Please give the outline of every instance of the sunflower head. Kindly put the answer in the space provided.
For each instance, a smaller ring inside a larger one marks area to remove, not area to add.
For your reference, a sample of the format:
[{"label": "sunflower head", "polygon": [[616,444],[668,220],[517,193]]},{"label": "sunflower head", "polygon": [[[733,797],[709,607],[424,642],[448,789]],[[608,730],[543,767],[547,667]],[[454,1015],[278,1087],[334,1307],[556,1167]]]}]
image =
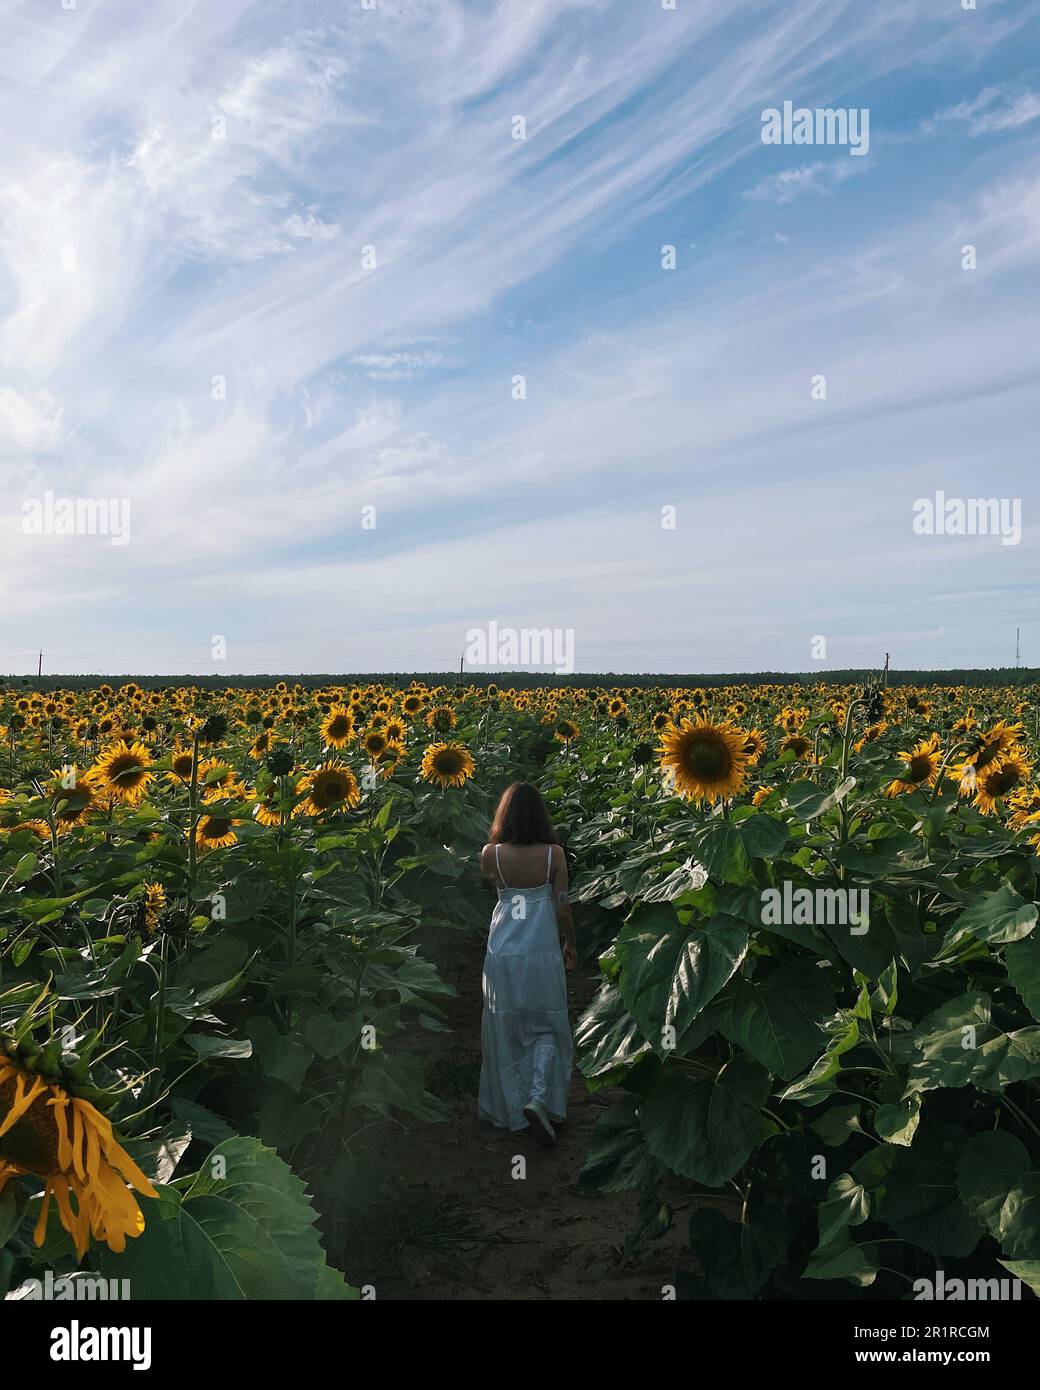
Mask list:
[{"label": "sunflower head", "polygon": [[943,756],[938,733],[934,733],[927,738],[922,740],[908,752],[901,752],[897,755],[905,762],[904,770],[886,787],[886,796],[891,797],[912,792],[920,788],[935,786]]},{"label": "sunflower head", "polygon": [[430,745],[427,749],[422,760],[421,771],[422,778],[441,787],[453,786],[462,787],[475,770],[475,763],[468,749],[459,743],[443,742]]},{"label": "sunflower head", "polygon": [[324,720],[321,727],[321,736],[326,745],[341,749],[350,741],[354,731],[354,717],[350,710],[339,706],[333,706]]},{"label": "sunflower head", "polygon": [[449,706],[439,705],[433,708],[426,714],[425,724],[432,730],[439,733],[448,733],[456,726],[457,721],[455,713]]},{"label": "sunflower head", "polygon": [[380,728],[372,727],[365,734],[362,740],[362,745],[369,758],[374,760],[379,758],[385,751],[390,741],[384,731]]},{"label": "sunflower head", "polygon": [[977,776],[977,784],[974,805],[984,814],[995,814],[1002,799],[1029,780],[1031,766],[1022,749],[1016,746],[985,767]]},{"label": "sunflower head", "polygon": [[660,752],[661,770],[673,779],[676,792],[686,799],[712,804],[721,797],[728,798],[739,792],[745,780],[748,755],[746,749],[747,733],[726,721],[715,723],[705,718],[695,721],[685,720],[663,734]]},{"label": "sunflower head", "polygon": [[352,771],[345,765],[329,760],[320,765],[306,780],[307,800],[304,804],[304,809],[307,814],[318,816],[354,807],[360,802],[360,791],[357,780]]},{"label": "sunflower head", "polygon": [[122,1253],[127,1239],[139,1236],[145,1228],[144,1216],[130,1188],[147,1197],[159,1198],[155,1188],[117,1141],[110,1123],[90,1101],[71,1095],[68,1090],[25,1071],[7,1055],[0,1052],[0,1190],[12,1179],[29,1173],[45,1180],[44,1196],[34,1236],[37,1248],[45,1243],[51,1198],[55,1201],[61,1223],[74,1241],[79,1258],[83,1258],[92,1238],[104,1241],[113,1252]]},{"label": "sunflower head", "polygon": [[199,849],[208,850],[227,847],[238,842],[234,827],[236,823],[232,817],[213,814],[205,814],[200,817],[196,828],[195,843]]},{"label": "sunflower head", "polygon": [[120,740],[105,750],[89,773],[92,781],[104,794],[129,805],[135,805],[141,800],[154,774],[150,771],[151,759],[145,747],[139,741],[132,744]]}]

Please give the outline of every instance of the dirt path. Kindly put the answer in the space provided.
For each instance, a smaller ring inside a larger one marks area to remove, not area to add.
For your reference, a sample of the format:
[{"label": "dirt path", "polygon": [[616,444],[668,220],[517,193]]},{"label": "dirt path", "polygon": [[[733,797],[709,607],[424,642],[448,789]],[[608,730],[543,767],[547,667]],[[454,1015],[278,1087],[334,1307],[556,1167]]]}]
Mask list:
[{"label": "dirt path", "polygon": [[[401,1044],[423,1057],[428,1085],[452,1110],[452,1123],[384,1127],[378,1138],[378,1156],[397,1191],[393,1198],[372,1208],[351,1237],[347,1273],[353,1284],[373,1286],[380,1299],[659,1299],[679,1268],[689,1267],[684,1223],[625,1263],[622,1258],[622,1240],[636,1225],[637,1195],[631,1192],[606,1198],[580,1197],[575,1188],[594,1125],[616,1094],[589,1095],[577,1071],[572,1084],[567,1124],[560,1132],[557,1149],[544,1149],[530,1136],[509,1134],[477,1120],[483,943],[470,936],[441,937],[420,947],[459,992],[446,1006],[450,1031],[437,1034],[411,1028]],[[572,1025],[596,991],[597,974],[594,962],[567,977]],[[517,1155],[526,1159],[526,1177],[513,1177]]]}]

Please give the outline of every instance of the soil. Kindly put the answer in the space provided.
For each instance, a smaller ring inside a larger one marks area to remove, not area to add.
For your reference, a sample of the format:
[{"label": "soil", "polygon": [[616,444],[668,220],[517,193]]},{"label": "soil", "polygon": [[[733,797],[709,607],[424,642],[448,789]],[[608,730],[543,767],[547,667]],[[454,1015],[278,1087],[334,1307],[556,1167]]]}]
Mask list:
[{"label": "soil", "polygon": [[[405,1124],[380,1126],[377,1153],[384,1172],[392,1175],[393,1197],[372,1206],[349,1240],[346,1274],[350,1282],[382,1300],[534,1300],[661,1299],[680,1271],[692,1268],[683,1218],[663,1238],[644,1244],[627,1260],[623,1251],[624,1237],[637,1228],[638,1193],[628,1192],[600,1198],[579,1195],[576,1186],[594,1126],[620,1093],[605,1091],[589,1094],[577,1070],[572,1080],[567,1121],[554,1148],[543,1147],[530,1133],[512,1134],[477,1120],[477,1095],[480,1061],[481,977],[484,943],[470,934],[423,940],[420,948],[459,993],[445,1002],[449,1031],[433,1033],[410,1027],[399,1044],[422,1055],[428,1086],[453,1112],[450,1123],[423,1124],[404,1116]],[[567,976],[572,1027],[599,986],[594,959]],[[517,1177],[517,1158],[525,1159],[526,1177]]]}]

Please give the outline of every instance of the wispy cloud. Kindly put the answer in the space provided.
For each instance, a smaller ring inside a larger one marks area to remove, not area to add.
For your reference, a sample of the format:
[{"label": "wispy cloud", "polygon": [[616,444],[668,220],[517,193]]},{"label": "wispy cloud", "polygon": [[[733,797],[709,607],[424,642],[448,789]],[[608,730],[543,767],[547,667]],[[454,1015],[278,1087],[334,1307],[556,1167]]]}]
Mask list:
[{"label": "wispy cloud", "polygon": [[952,125],[964,127],[972,137],[1015,130],[1040,118],[1040,92],[1029,90],[1012,92],[1000,87],[988,87],[973,98],[964,100],[938,111],[921,123],[920,129],[927,134]]},{"label": "wispy cloud", "polygon": [[784,206],[807,194],[827,195],[849,177],[868,171],[869,163],[861,159],[854,163],[847,161],[832,161],[828,163],[820,160],[786,169],[764,177],[744,193],[744,197],[754,201],[764,201],[779,206]]},{"label": "wispy cloud", "polygon": [[[208,669],[211,635],[227,636],[229,669],[426,667],[453,664],[464,628],[488,617],[576,627],[578,665],[603,669],[805,667],[809,636],[830,626],[834,661],[867,662],[883,634],[910,661],[980,661],[999,650],[999,633],[982,595],[995,568],[1021,590],[1036,579],[1034,548],[931,550],[908,527],[912,497],[938,485],[1029,490],[1034,470],[1029,385],[1040,364],[1023,283],[1040,269],[1040,171],[1033,148],[1027,4],[1009,0],[989,17],[919,0],[886,11],[851,0],[663,8],[620,0],[398,0],[370,11],[321,0],[184,6],[179,0],[80,0],[76,11],[0,0],[4,206],[0,221],[0,540],[8,582],[0,620],[0,669],[43,640],[67,667]],[[789,98],[801,105],[870,105],[873,146],[865,160],[828,150],[791,166],[792,150],[762,147],[760,112]],[[22,502],[46,490],[131,500],[132,542],[124,548],[21,532]],[[992,135],[952,180],[932,164],[933,141],[885,142],[885,131],[927,126]],[[971,588],[981,596],[958,609],[942,595]],[[659,526],[662,505],[679,508],[674,535]],[[661,268],[662,245],[680,247],[676,271]],[[977,247],[977,270],[962,269],[964,244]],[[826,400],[809,395],[816,375],[827,377]]]}]

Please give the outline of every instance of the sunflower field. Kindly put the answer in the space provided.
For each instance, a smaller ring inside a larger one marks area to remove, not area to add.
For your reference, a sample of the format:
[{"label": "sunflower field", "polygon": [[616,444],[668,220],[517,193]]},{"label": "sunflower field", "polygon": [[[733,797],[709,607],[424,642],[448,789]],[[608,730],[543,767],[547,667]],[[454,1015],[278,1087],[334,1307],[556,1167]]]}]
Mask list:
[{"label": "sunflower field", "polygon": [[1013,1278],[1040,1293],[1040,934],[1037,930],[1040,722],[1038,688],[891,687],[874,678],[855,685],[499,689],[495,684],[286,684],[217,690],[106,684],[85,690],[9,688],[0,693],[0,1288],[11,1298],[45,1270],[126,1279],[138,1299],[348,1299],[360,1296],[341,1213],[382,1125],[435,1126],[449,1117],[408,1037],[441,1031],[452,989],[417,944],[423,931],[463,933],[479,951],[489,915],[478,860],[497,795],[521,776],[541,787],[566,847],[581,956],[598,970],[598,992],[574,1026],[582,1084],[609,1099],[584,1156],[579,1185],[610,1223],[612,1193],[638,1192],[638,1223],[616,1233],[627,1255],[682,1225],[692,1258],[674,1277],[679,1298],[906,1298],[918,1278]]}]

